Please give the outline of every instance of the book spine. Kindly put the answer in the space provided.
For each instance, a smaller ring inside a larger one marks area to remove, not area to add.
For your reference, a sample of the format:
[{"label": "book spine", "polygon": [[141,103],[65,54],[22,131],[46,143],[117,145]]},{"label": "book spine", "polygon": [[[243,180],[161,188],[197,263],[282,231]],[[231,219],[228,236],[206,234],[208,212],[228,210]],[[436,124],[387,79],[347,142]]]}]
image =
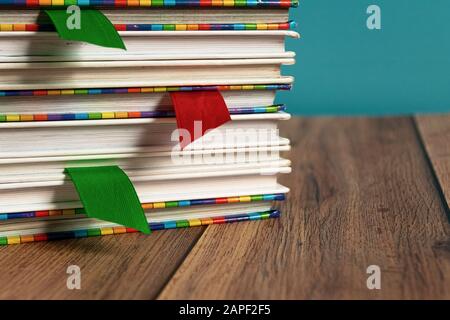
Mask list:
[{"label": "book spine", "polygon": [[[62,121],[85,120],[116,119],[145,118],[162,118],[175,117],[175,112],[167,110],[168,111],[126,111],[104,112],[82,113],[73,113],[33,114],[0,114],[0,122],[20,122],[43,121]],[[228,108],[230,114],[237,114],[274,113],[287,110],[284,105],[273,105],[269,106],[250,107],[242,108]]]},{"label": "book spine", "polygon": [[[232,24],[114,24],[115,29],[118,31],[218,31],[231,30],[235,31],[258,30],[290,30],[295,29],[296,25],[295,21],[290,21],[282,23],[254,23]],[[54,25],[50,24],[0,24],[0,32],[21,32],[25,31],[34,32],[38,31],[43,32],[55,31]]]},{"label": "book spine", "polygon": [[[267,194],[263,195],[257,195],[239,196],[218,198],[198,199],[176,201],[145,203],[141,204],[143,209],[159,209],[179,207],[188,207],[200,205],[226,204],[229,203],[243,203],[259,201],[281,201],[285,200],[285,194]],[[70,208],[72,209],[50,210],[45,210],[24,212],[6,213],[0,214],[0,221],[15,219],[34,218],[61,216],[70,216],[82,214],[86,214],[83,208]]]},{"label": "book spine", "polygon": [[[42,234],[0,237],[0,245],[4,245],[19,244],[42,241],[60,240],[64,239],[81,238],[110,235],[139,232],[133,229],[124,227],[108,227],[106,228],[98,228],[77,230],[73,231],[53,232]],[[190,227],[205,226],[216,224],[220,224],[258,220],[273,218],[278,218],[281,213],[277,210],[271,210],[271,211],[229,216],[225,217],[220,217],[197,219],[172,221],[161,223],[150,223],[149,226],[151,231]]]},{"label": "book spine", "polygon": [[50,90],[0,90],[0,97],[5,96],[45,96],[64,95],[109,94],[144,93],[175,92],[173,91],[200,91],[217,90],[221,91],[238,90],[291,90],[291,84],[275,84],[265,85],[267,84],[255,85],[249,84],[247,85],[223,85],[201,86],[192,86],[150,87],[128,88],[111,88],[89,89],[72,89]]},{"label": "book spine", "polygon": [[266,7],[271,8],[281,8],[298,7],[298,0],[150,0],[146,1],[132,0],[51,0],[0,0],[0,7],[23,7],[27,8],[46,7],[66,7],[72,5],[77,5],[81,7],[124,8],[147,7],[195,7],[247,7],[262,8]]}]

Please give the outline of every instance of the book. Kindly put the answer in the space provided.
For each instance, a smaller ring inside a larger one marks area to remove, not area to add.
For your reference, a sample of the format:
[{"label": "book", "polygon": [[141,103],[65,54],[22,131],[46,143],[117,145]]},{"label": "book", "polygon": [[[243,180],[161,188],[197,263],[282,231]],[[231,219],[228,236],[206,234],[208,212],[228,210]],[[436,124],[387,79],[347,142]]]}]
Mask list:
[{"label": "book", "polygon": [[275,105],[275,95],[278,90],[291,90],[291,84],[256,84],[237,85],[186,86],[156,87],[108,88],[37,90],[0,91],[1,102],[0,109],[0,122],[13,121],[44,121],[123,118],[170,117],[175,116],[170,93],[181,91],[185,92],[196,91],[219,90],[231,114],[277,112],[286,110],[285,106],[280,104]]},{"label": "book", "polygon": [[[279,193],[284,193],[283,188],[277,184],[277,174],[285,174],[290,172],[289,161],[282,160],[277,162],[243,165],[232,167],[224,165],[217,165],[199,166],[195,169],[191,167],[187,167],[195,172],[176,173],[169,170],[152,171],[126,170],[133,175],[130,177],[141,203],[149,202],[172,201],[184,199],[195,199],[194,194],[210,194],[206,197],[220,197],[227,192],[231,196],[236,196],[252,194]],[[0,203],[2,208],[1,212],[5,213],[38,210],[71,208],[74,203],[80,205],[80,199],[71,181],[64,174],[54,175],[48,175],[44,174],[35,181],[20,182],[20,178],[12,183],[0,183]]]},{"label": "book", "polygon": [[287,140],[280,138],[278,145],[274,144],[267,146],[257,146],[251,147],[245,146],[229,148],[222,148],[218,145],[213,144],[208,148],[175,151],[167,147],[153,147],[142,148],[138,151],[127,153],[109,153],[110,150],[101,150],[84,154],[68,155],[42,155],[34,154],[28,157],[4,157],[0,159],[0,179],[3,181],[12,180],[8,182],[18,181],[14,176],[21,176],[23,180],[30,180],[34,176],[39,177],[43,174],[63,174],[66,167],[93,166],[119,166],[125,171],[145,168],[149,170],[160,170],[169,168],[170,172],[183,173],[185,167],[189,166],[210,165],[222,164],[227,165],[236,165],[257,163],[263,161],[269,164],[276,164],[280,159],[280,153],[291,150]]},{"label": "book", "polygon": [[[151,231],[278,218],[280,214],[275,202],[283,201],[289,189],[278,183],[278,177],[291,173],[291,162],[282,155],[290,149],[290,141],[280,136],[278,129],[280,122],[290,118],[285,105],[275,103],[276,91],[290,89],[294,78],[282,75],[281,66],[293,64],[295,54],[284,49],[285,37],[299,38],[298,33],[294,32],[295,22],[289,21],[288,9],[298,4],[296,0],[221,1],[209,2],[185,0],[141,2],[129,1],[72,1],[71,4],[100,9],[118,31],[128,50],[109,49],[75,41],[60,40],[51,22],[42,12],[43,8],[62,9],[64,5],[58,2],[50,3],[0,0],[0,245],[129,233],[137,230],[111,221],[95,218],[86,203],[70,170],[86,168],[118,167],[134,187],[136,199],[144,211],[146,221]],[[223,106],[223,110],[210,103],[206,105],[218,112],[229,114],[223,124],[205,132],[201,127],[191,143],[182,148],[180,142],[180,108],[200,108],[204,117],[209,116],[200,99],[180,107],[174,97],[183,95],[188,102],[190,96],[208,91],[200,95],[203,99],[218,98],[213,102]],[[94,199],[101,206],[101,197],[96,193]]]},{"label": "book", "polygon": [[[137,8],[133,7],[119,10],[103,5],[100,8],[103,14],[115,25],[154,24],[165,25],[180,25],[184,24],[188,25],[227,24],[238,24],[242,23],[251,24],[265,23],[265,24],[286,22],[289,18],[288,11],[289,7],[267,7],[263,10],[249,6],[231,7],[218,7],[206,6],[190,8],[186,6],[180,7],[173,6],[164,8],[155,6]],[[10,5],[10,9],[6,9],[7,5],[0,1],[0,23],[7,25],[47,25],[51,24],[50,19],[36,8],[28,8],[24,6],[19,6],[17,1]]]},{"label": "book", "polygon": [[298,38],[299,34],[293,31],[273,30],[266,31],[175,31],[171,32],[157,31],[120,31],[119,33],[127,49],[105,48],[90,44],[77,41],[60,41],[56,32],[0,32],[0,62],[54,61],[95,61],[138,60],[143,61],[147,60],[210,59],[237,58],[290,58],[294,56],[294,52],[286,52],[284,46],[284,37]]},{"label": "book", "polygon": [[206,85],[219,83],[224,85],[231,84],[246,84],[250,83],[259,84],[275,83],[282,84],[292,82],[292,78],[281,76],[280,71],[281,65],[289,65],[294,63],[294,59],[289,58],[281,59],[217,59],[211,60],[129,61],[87,61],[65,62],[0,63],[0,90],[65,89],[119,87],[171,86],[184,85]]},{"label": "book", "polygon": [[[281,9],[285,9],[298,6],[298,0],[256,0],[236,1],[229,1],[221,0],[217,1],[185,0],[158,0],[137,2],[133,0],[74,0],[69,2],[72,5],[76,5],[82,8],[103,8],[122,9],[149,8],[153,9],[166,8],[189,8],[199,10],[205,8],[224,8],[231,7],[238,9],[241,7],[257,9],[277,8]],[[55,1],[50,3],[46,2],[7,0],[0,0],[0,6],[4,8],[64,8],[68,4],[62,1]],[[166,14],[170,15],[170,11]]]},{"label": "book", "polygon": [[[126,152],[152,146],[168,146],[173,149],[179,149],[178,134],[173,134],[176,128],[176,121],[172,118],[149,118],[147,119],[124,119],[81,121],[14,122],[0,123],[0,157],[21,157],[33,154],[51,154],[60,153],[79,154],[94,150],[98,151],[104,149],[114,153]],[[221,147],[267,145],[278,144],[280,140],[277,130],[277,120],[289,120],[290,115],[286,113],[279,113],[232,115],[232,121],[210,132],[208,138],[196,140],[186,147],[187,150],[204,148],[214,144]]]},{"label": "book", "polygon": [[[7,224],[0,222],[0,245],[20,244],[33,242],[98,236],[113,235],[136,232],[138,231],[112,223],[90,219],[85,221],[81,220],[43,221],[24,222]],[[148,222],[150,230],[155,231],[169,229],[191,227],[207,226],[213,224],[222,224],[238,222],[252,221],[279,217],[281,213],[277,210],[255,211],[271,207],[267,205],[265,206],[255,206],[239,208],[233,207],[229,207],[227,211],[217,207],[207,208],[215,214],[210,214],[196,210],[183,210],[181,215],[173,212],[174,215],[165,217],[154,217],[154,213],[148,213]],[[30,212],[24,214],[51,214],[55,212],[38,211],[40,212]],[[272,195],[258,195],[255,197],[272,197]],[[221,198],[216,200],[222,201],[227,199]]]}]

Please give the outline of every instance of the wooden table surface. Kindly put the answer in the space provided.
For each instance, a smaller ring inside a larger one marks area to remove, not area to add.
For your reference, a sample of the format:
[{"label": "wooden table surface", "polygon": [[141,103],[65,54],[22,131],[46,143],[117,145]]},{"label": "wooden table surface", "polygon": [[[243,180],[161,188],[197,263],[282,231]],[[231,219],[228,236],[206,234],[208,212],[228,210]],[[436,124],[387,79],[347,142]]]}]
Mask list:
[{"label": "wooden table surface", "polygon": [[[292,160],[293,173],[280,179],[292,189],[287,201],[280,205],[283,216],[279,219],[154,232],[151,236],[132,234],[9,246],[0,248],[0,298],[103,299],[314,299],[398,299],[450,299],[450,115],[390,118],[296,118],[282,124],[282,134],[291,139],[292,151],[285,155]],[[66,268],[73,263],[81,268],[81,290],[68,290]],[[368,265],[378,265],[381,270],[381,290],[369,290],[366,285]]]}]

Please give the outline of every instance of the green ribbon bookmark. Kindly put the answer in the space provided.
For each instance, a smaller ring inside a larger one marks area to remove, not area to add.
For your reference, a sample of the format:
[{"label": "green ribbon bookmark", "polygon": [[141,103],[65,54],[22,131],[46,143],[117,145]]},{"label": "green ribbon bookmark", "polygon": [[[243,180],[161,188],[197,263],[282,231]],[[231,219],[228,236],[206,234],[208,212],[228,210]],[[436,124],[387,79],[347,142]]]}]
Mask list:
[{"label": "green ribbon bookmark", "polygon": [[[101,11],[92,9],[83,9],[76,13],[69,13],[64,9],[50,9],[43,11],[48,15],[55,27],[60,37],[66,40],[81,41],[105,47],[117,48],[126,50],[125,44],[113,25]],[[80,15],[77,17],[73,15]]]},{"label": "green ribbon bookmark", "polygon": [[117,166],[101,166],[97,167],[82,167],[66,168],[65,170],[72,180],[75,186],[85,210],[87,216],[116,223],[131,228],[138,230],[146,234],[150,234],[150,229],[139,199],[131,182],[125,172]]}]

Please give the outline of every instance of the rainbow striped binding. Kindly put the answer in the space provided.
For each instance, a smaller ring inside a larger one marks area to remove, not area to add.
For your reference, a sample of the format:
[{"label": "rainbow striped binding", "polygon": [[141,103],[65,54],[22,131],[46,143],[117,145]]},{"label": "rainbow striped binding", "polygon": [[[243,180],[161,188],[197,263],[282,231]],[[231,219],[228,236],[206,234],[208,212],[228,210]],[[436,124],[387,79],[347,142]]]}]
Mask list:
[{"label": "rainbow striped binding", "polygon": [[25,7],[29,8],[44,7],[66,7],[72,5],[77,5],[81,7],[112,7],[116,8],[137,7],[223,7],[253,7],[257,8],[266,7],[272,8],[277,7],[281,8],[298,7],[298,0],[0,0],[0,7]]},{"label": "rainbow striped binding", "polygon": [[[285,23],[272,23],[242,24],[115,24],[114,26],[117,31],[216,31],[235,30],[233,31],[246,30],[290,30],[296,28],[296,24],[293,20]],[[38,31],[42,32],[55,31],[54,25],[50,24],[0,24],[0,32],[23,31],[28,31],[33,32]]]},{"label": "rainbow striped binding", "polygon": [[87,89],[72,89],[50,90],[0,90],[0,97],[5,96],[30,96],[65,95],[70,95],[79,94],[83,95],[90,94],[115,94],[138,93],[157,93],[162,92],[185,91],[212,91],[217,90],[221,91],[236,90],[291,90],[291,84],[267,84],[255,85],[249,84],[247,85],[223,85],[201,86],[173,86],[169,87],[165,86],[157,87],[122,88],[109,88]]},{"label": "rainbow striped binding", "polygon": [[[20,244],[24,243],[65,239],[78,238],[139,232],[135,229],[119,226],[115,227],[98,228],[59,232],[53,232],[42,234],[0,237],[0,245]],[[150,223],[149,226],[151,231],[188,227],[203,226],[214,224],[230,223],[279,217],[281,213],[277,210],[270,210],[270,211],[210,218],[170,221],[162,223]],[[285,194],[267,194],[263,195],[256,195],[217,198],[199,199],[176,201],[146,203],[142,204],[143,209],[156,209],[205,205],[252,202],[259,201],[280,201],[285,200]],[[72,216],[86,213],[83,208],[75,208],[73,209],[49,210],[28,212],[10,213],[0,214],[0,220],[20,219],[29,218],[39,218],[51,216]]]},{"label": "rainbow striped binding", "polygon": [[[19,244],[42,241],[60,240],[65,239],[80,238],[128,233],[139,232],[134,229],[123,227],[110,227],[108,228],[99,228],[60,232],[53,232],[42,234],[15,236],[0,237],[0,245],[4,245]],[[281,215],[277,209],[264,212],[258,212],[249,214],[235,215],[223,217],[219,217],[199,219],[183,220],[171,221],[163,223],[150,223],[149,226],[151,231],[179,228],[202,226],[205,226],[213,224],[219,224],[239,222],[272,218],[277,218]]]},{"label": "rainbow striped binding", "polygon": [[[175,117],[175,112],[167,110],[168,111],[156,111],[112,112],[83,113],[35,114],[0,114],[0,122],[21,122],[44,121],[61,121],[84,120],[120,119],[141,118],[160,118]],[[287,110],[284,105],[271,105],[273,106],[268,106],[245,108],[228,108],[230,114],[244,114],[267,113],[274,113]]]},{"label": "rainbow striped binding", "polygon": [[[260,201],[281,201],[285,200],[285,194],[266,194],[264,195],[255,195],[241,196],[218,198],[198,199],[177,201],[161,202],[143,203],[142,208],[146,210],[149,209],[158,209],[180,207],[187,207],[201,205],[226,204],[229,203],[242,203]],[[59,216],[70,216],[74,215],[85,214],[84,208],[71,208],[73,209],[47,210],[26,212],[6,213],[0,214],[0,220],[22,219],[27,218],[35,218]]]}]

